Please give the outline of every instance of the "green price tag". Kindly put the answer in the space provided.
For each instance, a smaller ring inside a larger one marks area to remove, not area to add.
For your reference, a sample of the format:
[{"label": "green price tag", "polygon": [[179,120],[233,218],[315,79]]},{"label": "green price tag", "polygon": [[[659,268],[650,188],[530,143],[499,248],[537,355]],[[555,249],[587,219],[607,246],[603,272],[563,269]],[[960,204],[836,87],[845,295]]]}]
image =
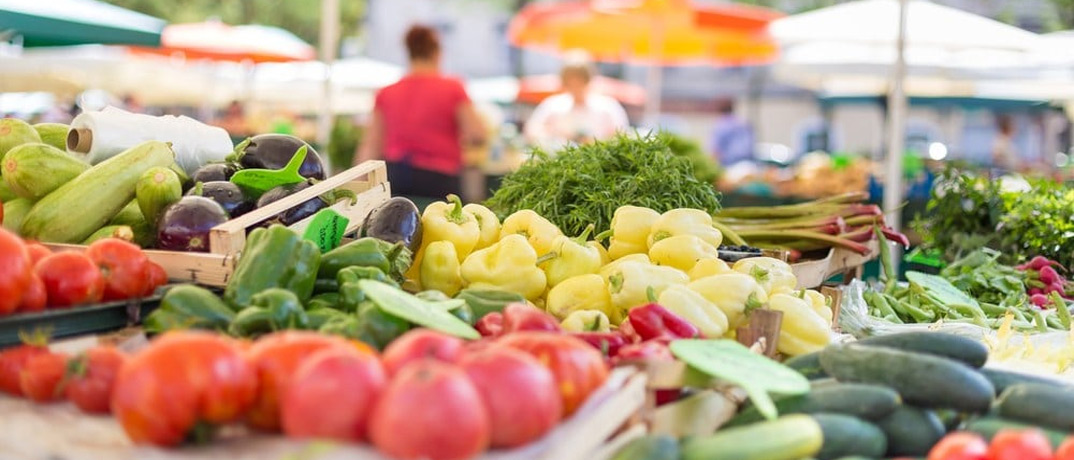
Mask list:
[{"label": "green price tag", "polygon": [[796,371],[751,350],[738,342],[726,339],[718,340],[687,339],[674,341],[670,345],[670,349],[676,357],[694,368],[711,376],[742,387],[762,415],[769,419],[777,417],[778,412],[768,393],[795,395],[808,393],[810,389],[810,382]]},{"label": "green price tag", "polygon": [[315,214],[306,228],[302,238],[316,243],[322,252],[327,252],[337,247],[340,243],[348,225],[349,219],[330,208],[326,208],[319,211]]},{"label": "green price tag", "polygon": [[237,172],[231,177],[230,181],[240,187],[246,194],[257,197],[278,186],[298,183],[306,180],[298,172],[306,157],[308,150],[307,146],[302,146],[282,170],[258,169],[244,169]]},{"label": "green price tag", "polygon": [[415,324],[465,339],[480,339],[480,333],[470,325],[448,312],[461,306],[466,302],[460,298],[441,302],[429,302],[387,284],[373,280],[358,280],[359,286],[369,299],[376,303],[381,310]]}]

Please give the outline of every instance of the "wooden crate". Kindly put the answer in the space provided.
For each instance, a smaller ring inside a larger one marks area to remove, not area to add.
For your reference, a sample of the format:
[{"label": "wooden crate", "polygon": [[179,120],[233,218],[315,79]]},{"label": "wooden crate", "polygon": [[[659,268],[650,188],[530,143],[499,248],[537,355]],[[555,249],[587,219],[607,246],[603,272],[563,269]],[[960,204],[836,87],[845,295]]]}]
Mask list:
[{"label": "wooden crate", "polygon": [[[212,229],[210,235],[210,252],[203,253],[156,250],[145,250],[147,257],[163,267],[171,280],[196,282],[204,285],[221,287],[226,285],[235,267],[235,263],[245,244],[247,230],[273,216],[332,190],[346,189],[356,193],[357,201],[343,200],[330,207],[349,219],[347,233],[357,230],[364,218],[375,208],[391,198],[386,166],[383,161],[368,161],[343,171],[297,193],[219,225]],[[312,220],[312,216],[292,225],[291,228],[302,233]],[[50,247],[61,249],[82,248],[78,245],[56,245]]]},{"label": "wooden crate", "polygon": [[842,248],[834,248],[829,251],[828,256],[823,259],[800,262],[790,265],[798,281],[797,289],[810,288],[816,288],[835,275],[843,274],[845,282],[861,276],[864,264],[876,258],[879,254],[879,243],[874,240],[864,244],[869,248],[868,254],[862,254]]}]

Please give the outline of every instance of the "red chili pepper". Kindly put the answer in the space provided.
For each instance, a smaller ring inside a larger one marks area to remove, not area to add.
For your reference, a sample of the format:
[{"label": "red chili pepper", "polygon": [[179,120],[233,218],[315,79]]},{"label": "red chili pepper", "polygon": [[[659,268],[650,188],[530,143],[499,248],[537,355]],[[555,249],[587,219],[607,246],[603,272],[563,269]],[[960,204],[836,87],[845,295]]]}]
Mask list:
[{"label": "red chili pepper", "polygon": [[693,338],[699,336],[699,330],[689,322],[658,304],[652,303],[643,306],[631,309],[628,316],[629,322],[642,340],[648,340],[663,336],[670,336],[676,338]]},{"label": "red chili pepper", "polygon": [[506,306],[503,311],[503,334],[519,331],[545,331],[558,332],[562,331],[558,320],[553,316],[543,311],[529,305],[522,303],[513,303]]},{"label": "red chili pepper", "polygon": [[584,332],[572,333],[571,335],[588,343],[599,350],[607,357],[616,357],[622,347],[632,344],[627,336],[620,332],[615,332]]},{"label": "red chili pepper", "polygon": [[618,326],[617,332],[618,332],[626,337],[629,343],[638,343],[642,341],[642,339],[638,334],[631,323],[629,319],[624,321]]},{"label": "red chili pepper", "polygon": [[627,345],[619,349],[615,361],[620,362],[626,360],[673,360],[674,358],[667,344],[661,341],[647,341],[640,343]]},{"label": "red chili pepper", "polygon": [[502,335],[504,318],[503,314],[499,312],[491,312],[482,317],[476,324],[475,327],[483,337],[497,337]]}]

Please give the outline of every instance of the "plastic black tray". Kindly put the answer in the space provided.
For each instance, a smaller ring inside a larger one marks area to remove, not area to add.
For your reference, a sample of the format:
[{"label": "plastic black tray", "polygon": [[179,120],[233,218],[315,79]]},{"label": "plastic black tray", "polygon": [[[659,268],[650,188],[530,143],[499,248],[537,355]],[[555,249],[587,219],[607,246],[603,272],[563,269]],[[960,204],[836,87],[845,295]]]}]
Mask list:
[{"label": "plastic black tray", "polygon": [[20,343],[19,332],[31,333],[37,330],[48,330],[52,338],[57,338],[112,331],[140,323],[143,318],[159,306],[162,292],[158,290],[157,295],[144,298],[127,300],[63,309],[47,310],[40,312],[18,314],[0,317],[0,348]]}]

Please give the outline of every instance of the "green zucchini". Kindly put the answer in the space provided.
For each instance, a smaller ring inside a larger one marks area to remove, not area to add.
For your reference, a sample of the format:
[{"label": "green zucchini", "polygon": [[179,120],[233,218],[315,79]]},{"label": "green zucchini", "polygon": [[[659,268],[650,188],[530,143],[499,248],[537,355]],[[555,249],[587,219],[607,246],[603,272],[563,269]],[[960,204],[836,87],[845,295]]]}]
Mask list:
[{"label": "green zucchini", "polygon": [[1074,387],[1066,382],[1054,379],[1028,374],[997,369],[991,368],[983,368],[979,371],[993,384],[997,396],[1002,393],[1009,387],[1016,384],[1027,383],[1033,383],[1049,385],[1055,388],[1062,387],[1068,392]]},{"label": "green zucchini", "polygon": [[616,452],[611,460],[677,460],[679,457],[679,446],[677,440],[670,436],[651,434],[635,439]]},{"label": "green zucchini", "polygon": [[43,143],[20,145],[9,151],[3,160],[3,180],[18,196],[34,200],[40,199],[81,174],[90,168],[88,164],[69,155],[64,151]]},{"label": "green zucchini", "polygon": [[823,442],[823,434],[819,423],[809,415],[795,414],[781,417],[777,419],[745,426],[721,430],[710,436],[690,438],[683,443],[681,450],[682,460],[796,460],[813,456],[820,452]]},{"label": "green zucchini", "polygon": [[1052,429],[1042,428],[1033,424],[1028,424],[1006,419],[999,417],[988,416],[971,420],[963,427],[965,430],[979,434],[989,442],[999,431],[1006,429],[1018,430],[1033,429],[1040,429],[1049,440],[1053,448],[1058,448],[1059,446],[1070,433]]},{"label": "green zucchini", "polygon": [[20,235],[22,222],[27,214],[34,204],[31,200],[23,198],[17,198],[3,202],[3,228]]},{"label": "green zucchini", "polygon": [[994,391],[990,382],[977,371],[959,362],[926,354],[918,354],[887,348],[851,344],[847,345],[831,345],[821,352],[820,361],[825,371],[840,381],[880,384],[896,390],[906,403],[928,408],[948,408],[967,412],[982,413],[988,411],[994,396]]},{"label": "green zucchini", "polygon": [[145,171],[156,166],[167,166],[174,162],[174,153],[168,144],[160,141],[146,141],[92,167],[85,172],[38,201],[28,213],[22,226],[23,236],[45,242],[68,243],[81,242],[106,223],[128,203],[134,198],[136,183]]},{"label": "green zucchini", "polygon": [[129,226],[133,233],[133,242],[143,248],[150,248],[154,246],[156,241],[156,230],[155,226],[148,224],[144,218],[136,200],[133,200],[122,208],[108,223],[108,225],[122,225]]},{"label": "green zucchini", "polygon": [[1074,394],[1070,391],[1063,391],[1060,387],[1037,383],[1022,383],[1009,386],[1000,396],[996,403],[996,411],[998,416],[1006,419],[1023,422],[1063,431],[1074,431]]},{"label": "green zucchini", "polygon": [[915,353],[923,353],[947,358],[959,361],[976,368],[981,368],[988,359],[988,349],[984,344],[976,340],[948,333],[925,331],[917,331],[869,337],[856,342],[863,345],[892,348]]},{"label": "green zucchini", "polygon": [[883,431],[874,425],[849,415],[817,413],[811,415],[820,426],[823,434],[823,445],[821,451],[815,456],[820,460],[832,460],[847,456],[856,455],[875,458],[883,456],[887,449],[887,440]]},{"label": "green zucchini", "polygon": [[823,369],[820,365],[819,360],[820,351],[806,354],[793,357],[783,362],[783,364],[795,370],[810,380],[822,379],[828,377],[827,373]]},{"label": "green zucchini", "polygon": [[66,151],[66,143],[70,126],[59,123],[39,123],[32,126],[40,136],[42,143],[50,145],[62,151]]},{"label": "green zucchini", "polygon": [[[883,418],[892,412],[901,402],[899,395],[894,391],[884,386],[853,383],[837,383],[813,389],[810,393],[781,398],[775,402],[779,414],[803,413],[807,414],[818,413],[837,413],[872,420]],[[745,409],[729,421],[725,426],[736,426],[758,422],[765,418],[752,406]]]},{"label": "green zucchini", "polygon": [[10,188],[5,181],[0,180],[0,202],[6,203],[11,200],[19,198],[11,188]]},{"label": "green zucchini", "polygon": [[84,245],[89,245],[99,240],[107,238],[117,238],[126,241],[133,241],[134,237],[133,231],[130,226],[118,225],[109,225],[97,230],[89,237],[80,243]]},{"label": "green zucchini", "polygon": [[154,167],[144,172],[136,185],[136,200],[143,216],[145,221],[155,225],[166,207],[182,199],[182,186],[179,176],[173,171],[165,167]]},{"label": "green zucchini", "polygon": [[941,420],[931,411],[909,406],[900,406],[887,417],[876,422],[877,426],[885,433],[887,440],[886,457],[908,456],[925,457],[931,449],[946,433],[945,428]]}]

